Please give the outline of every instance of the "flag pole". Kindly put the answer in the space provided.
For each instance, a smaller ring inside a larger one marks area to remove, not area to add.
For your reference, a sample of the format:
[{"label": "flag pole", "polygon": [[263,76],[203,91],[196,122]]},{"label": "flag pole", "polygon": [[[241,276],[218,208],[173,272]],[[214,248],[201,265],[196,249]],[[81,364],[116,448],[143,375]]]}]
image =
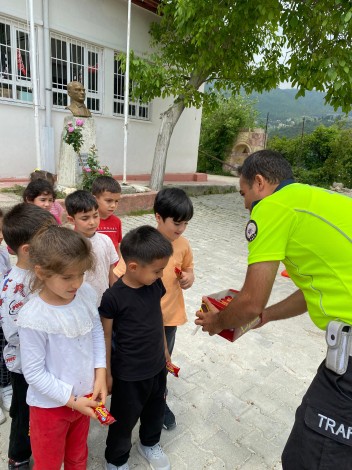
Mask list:
[{"label": "flag pole", "polygon": [[37,59],[37,53],[35,39],[34,17],[33,8],[33,0],[28,0],[29,8],[29,15],[30,37],[30,55],[31,73],[32,91],[33,97],[34,117],[35,137],[36,159],[36,164],[37,168],[42,169],[41,147],[40,142],[40,134],[39,111],[38,86],[37,75]]},{"label": "flag pole", "polygon": [[128,10],[127,33],[126,58],[125,84],[124,97],[124,143],[123,166],[123,184],[127,184],[126,170],[127,162],[128,136],[128,128],[129,94],[129,80],[130,58],[130,36],[131,14],[131,0],[128,0]]}]

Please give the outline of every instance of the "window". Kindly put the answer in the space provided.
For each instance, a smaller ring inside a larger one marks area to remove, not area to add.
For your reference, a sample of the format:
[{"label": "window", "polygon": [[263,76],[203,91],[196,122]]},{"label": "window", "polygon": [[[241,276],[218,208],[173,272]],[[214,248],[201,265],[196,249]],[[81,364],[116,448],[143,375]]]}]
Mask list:
[{"label": "window", "polygon": [[70,38],[55,34],[51,35],[51,50],[53,105],[57,107],[64,107],[68,105],[67,84],[72,81],[78,81],[84,85],[86,92],[86,106],[93,112],[98,113],[102,113],[102,55],[103,51],[102,48]]},{"label": "window", "polygon": [[31,75],[29,49],[29,34],[24,24],[20,23],[0,17],[0,99],[6,99],[14,101],[27,102],[32,102]]},{"label": "window", "polygon": [[[124,115],[124,103],[125,81],[125,75],[121,67],[121,61],[114,59],[114,106],[113,113],[116,115]],[[129,108],[128,112],[129,116],[138,119],[145,120],[149,120],[150,108],[149,104],[141,103],[139,100],[134,102],[129,99]],[[132,80],[130,83],[130,91],[133,86]],[[119,54],[115,51],[115,55]]]}]

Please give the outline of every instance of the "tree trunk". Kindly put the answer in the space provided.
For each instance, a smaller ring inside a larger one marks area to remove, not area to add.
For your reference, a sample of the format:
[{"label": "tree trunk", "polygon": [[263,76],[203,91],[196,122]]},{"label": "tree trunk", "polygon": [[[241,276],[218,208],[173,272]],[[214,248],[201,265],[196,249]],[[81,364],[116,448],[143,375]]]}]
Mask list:
[{"label": "tree trunk", "polygon": [[151,173],[150,188],[156,191],[162,189],[165,171],[167,155],[168,150],[172,134],[175,126],[185,107],[183,101],[181,100],[176,102],[165,112],[161,116],[161,124],[158,135],[155,150],[152,169]]}]

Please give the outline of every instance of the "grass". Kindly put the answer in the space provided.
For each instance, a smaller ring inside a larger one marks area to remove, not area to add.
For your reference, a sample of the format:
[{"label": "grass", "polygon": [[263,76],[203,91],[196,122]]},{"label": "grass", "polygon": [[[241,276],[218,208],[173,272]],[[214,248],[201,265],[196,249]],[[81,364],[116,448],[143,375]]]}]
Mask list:
[{"label": "grass", "polygon": [[[25,187],[21,185],[16,184],[13,186],[9,187],[0,189],[0,192],[5,193],[10,193],[15,194],[22,197]],[[56,199],[65,199],[66,196],[64,192],[60,191],[56,191]]]},{"label": "grass", "polygon": [[141,210],[133,211],[123,215],[124,216],[140,216],[148,214],[153,214],[154,212],[154,210],[152,209],[143,209],[145,210]]},{"label": "grass", "polygon": [[9,187],[0,189],[0,192],[7,193],[12,193],[22,196],[23,193],[25,188],[23,186],[16,184],[13,186]]}]

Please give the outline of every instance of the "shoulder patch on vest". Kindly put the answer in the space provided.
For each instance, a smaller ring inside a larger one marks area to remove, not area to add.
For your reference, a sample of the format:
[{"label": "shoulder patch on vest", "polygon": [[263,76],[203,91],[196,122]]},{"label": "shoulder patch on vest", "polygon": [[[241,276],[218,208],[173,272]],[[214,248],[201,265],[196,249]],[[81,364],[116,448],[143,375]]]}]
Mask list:
[{"label": "shoulder patch on vest", "polygon": [[256,238],[258,232],[258,228],[256,223],[254,220],[250,220],[246,225],[245,234],[247,241],[251,242],[252,241]]}]

